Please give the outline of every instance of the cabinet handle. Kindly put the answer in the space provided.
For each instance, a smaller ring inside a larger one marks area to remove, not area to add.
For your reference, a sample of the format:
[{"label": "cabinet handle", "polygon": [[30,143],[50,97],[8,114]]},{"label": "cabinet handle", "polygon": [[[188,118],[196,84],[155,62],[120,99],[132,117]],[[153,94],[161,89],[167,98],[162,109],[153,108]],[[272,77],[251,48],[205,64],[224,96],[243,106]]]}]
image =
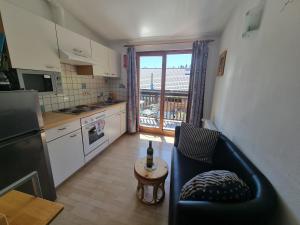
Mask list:
[{"label": "cabinet handle", "polygon": [[68,136],[72,138],[77,136],[77,134],[73,134],[73,135]]},{"label": "cabinet handle", "polygon": [[48,65],[44,66],[48,69],[59,69],[59,68],[54,66]]},{"label": "cabinet handle", "polygon": [[75,48],[73,48],[73,51],[78,53],[82,53],[83,51],[79,49]]},{"label": "cabinet handle", "polygon": [[66,129],[66,127],[62,127],[64,128],[60,128],[57,130],[61,131]]}]

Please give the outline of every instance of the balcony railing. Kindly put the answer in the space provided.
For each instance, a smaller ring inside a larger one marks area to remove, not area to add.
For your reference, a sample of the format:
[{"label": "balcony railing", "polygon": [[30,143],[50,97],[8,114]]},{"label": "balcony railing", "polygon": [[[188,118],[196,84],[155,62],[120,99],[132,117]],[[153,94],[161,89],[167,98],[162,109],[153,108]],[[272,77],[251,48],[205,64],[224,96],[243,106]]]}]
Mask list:
[{"label": "balcony railing", "polygon": [[[166,91],[164,101],[164,128],[174,129],[177,124],[178,126],[181,122],[186,120],[187,107],[188,99],[188,92],[177,91]],[[140,117],[144,119],[141,121],[142,125],[148,125],[155,128],[155,120],[157,125],[160,117],[160,103],[161,99],[160,94],[160,90],[141,90],[140,95]]]}]

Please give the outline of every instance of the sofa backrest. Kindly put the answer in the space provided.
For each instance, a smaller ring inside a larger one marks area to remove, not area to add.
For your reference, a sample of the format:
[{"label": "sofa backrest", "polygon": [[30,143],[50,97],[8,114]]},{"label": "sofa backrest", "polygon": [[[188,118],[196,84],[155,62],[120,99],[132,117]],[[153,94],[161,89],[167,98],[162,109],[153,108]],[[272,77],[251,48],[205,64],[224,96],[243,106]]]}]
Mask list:
[{"label": "sofa backrest", "polygon": [[255,167],[246,157],[228,138],[221,134],[217,143],[213,157],[213,165],[214,169],[218,169],[227,170],[234,172],[241,178],[251,187],[252,191],[257,192],[257,185],[253,176],[257,173],[257,169]]},{"label": "sofa backrest", "polygon": [[[221,135],[217,143],[213,157],[213,169],[218,170],[228,170],[234,172],[249,185],[253,193],[254,197],[258,198],[262,198],[264,194],[268,195],[270,194],[265,186],[270,187],[272,189],[271,185],[268,181],[264,176],[245,155],[240,151],[238,147],[234,144],[225,136]],[[178,147],[178,145],[180,134],[180,127],[176,127],[175,132],[175,137],[174,146]]]}]

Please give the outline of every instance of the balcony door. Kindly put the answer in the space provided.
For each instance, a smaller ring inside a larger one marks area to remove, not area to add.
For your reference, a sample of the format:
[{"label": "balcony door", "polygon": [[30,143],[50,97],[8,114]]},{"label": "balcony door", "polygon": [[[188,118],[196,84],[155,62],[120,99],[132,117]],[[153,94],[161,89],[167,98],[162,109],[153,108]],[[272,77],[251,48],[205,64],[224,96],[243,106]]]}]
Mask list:
[{"label": "balcony door", "polygon": [[191,58],[191,51],[162,51],[158,52],[143,52],[137,53],[138,80],[139,90],[139,113],[140,131],[170,135],[174,134],[175,127],[181,124],[181,122],[186,120],[187,104]]}]

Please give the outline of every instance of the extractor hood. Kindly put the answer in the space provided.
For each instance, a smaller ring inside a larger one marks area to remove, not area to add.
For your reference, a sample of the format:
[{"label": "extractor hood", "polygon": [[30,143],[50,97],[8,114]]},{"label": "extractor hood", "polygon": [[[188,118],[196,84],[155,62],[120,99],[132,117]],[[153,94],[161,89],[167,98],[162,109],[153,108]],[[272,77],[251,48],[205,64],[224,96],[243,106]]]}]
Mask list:
[{"label": "extractor hood", "polygon": [[95,65],[100,64],[91,58],[92,57],[77,54],[60,49],[60,60],[61,62],[73,65]]}]

